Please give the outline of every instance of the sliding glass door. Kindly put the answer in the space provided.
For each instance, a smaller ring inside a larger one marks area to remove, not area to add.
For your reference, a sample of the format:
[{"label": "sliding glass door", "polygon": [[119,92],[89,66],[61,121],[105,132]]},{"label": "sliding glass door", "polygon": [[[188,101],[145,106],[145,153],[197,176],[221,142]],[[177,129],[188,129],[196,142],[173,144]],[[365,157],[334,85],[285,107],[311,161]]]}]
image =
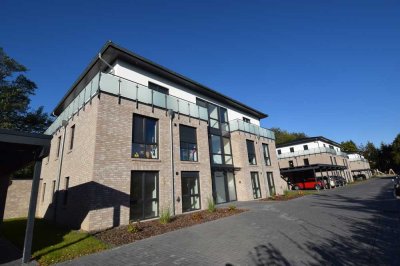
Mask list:
[{"label": "sliding glass door", "polygon": [[140,220],[152,218],[158,216],[159,209],[158,204],[159,203],[158,196],[158,172],[150,171],[132,171],[131,176],[131,183],[130,206],[130,220]]}]

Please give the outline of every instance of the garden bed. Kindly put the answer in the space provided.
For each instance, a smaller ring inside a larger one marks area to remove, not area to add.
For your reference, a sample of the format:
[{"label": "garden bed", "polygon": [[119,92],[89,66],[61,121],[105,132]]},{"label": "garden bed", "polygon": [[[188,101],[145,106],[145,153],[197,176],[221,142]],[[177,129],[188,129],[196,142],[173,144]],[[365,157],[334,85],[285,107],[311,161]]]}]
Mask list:
[{"label": "garden bed", "polygon": [[284,195],[275,195],[275,196],[264,199],[261,200],[263,201],[286,201],[301,197],[318,193],[318,191],[316,190],[299,190],[297,191],[285,191]]},{"label": "garden bed", "polygon": [[246,210],[229,207],[231,208],[218,208],[213,213],[206,210],[177,216],[172,218],[170,222],[162,225],[159,220],[135,223],[130,225],[116,227],[111,229],[99,232],[93,235],[98,239],[110,245],[117,246],[133,242],[139,240],[162,234],[172,231],[191,226],[226,217],[244,212]]}]

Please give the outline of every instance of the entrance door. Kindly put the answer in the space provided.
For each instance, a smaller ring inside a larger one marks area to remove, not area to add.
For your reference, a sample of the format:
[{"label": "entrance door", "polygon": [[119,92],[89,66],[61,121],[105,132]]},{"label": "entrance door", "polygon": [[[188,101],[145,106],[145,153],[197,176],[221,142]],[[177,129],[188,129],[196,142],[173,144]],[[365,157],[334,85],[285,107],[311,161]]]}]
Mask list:
[{"label": "entrance door", "polygon": [[231,172],[215,171],[214,174],[214,191],[215,201],[217,204],[231,201],[235,201],[237,199],[236,196],[235,181],[234,174]]},{"label": "entrance door", "polygon": [[275,196],[275,194],[276,194],[274,181],[273,174],[272,172],[267,172],[267,181],[268,189],[270,196]]},{"label": "entrance door", "polygon": [[261,194],[260,185],[259,179],[258,172],[251,172],[251,180],[253,192],[253,196],[255,200],[256,199],[261,198]]},{"label": "entrance door", "polygon": [[199,177],[199,173],[197,172],[182,172],[181,175],[182,197],[182,208],[183,212],[191,211],[200,209]]},{"label": "entrance door", "polygon": [[131,183],[130,206],[130,220],[140,220],[152,218],[158,216],[158,172],[148,171],[133,171],[131,174]]}]

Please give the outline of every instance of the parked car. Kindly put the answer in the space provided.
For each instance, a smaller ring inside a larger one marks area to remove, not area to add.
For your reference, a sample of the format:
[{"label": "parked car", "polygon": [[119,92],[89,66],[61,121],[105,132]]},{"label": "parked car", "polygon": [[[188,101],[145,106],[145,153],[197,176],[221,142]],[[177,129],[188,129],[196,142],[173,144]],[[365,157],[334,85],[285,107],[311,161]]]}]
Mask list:
[{"label": "parked car", "polygon": [[326,189],[333,188],[337,185],[336,184],[333,178],[331,177],[323,176],[324,184],[324,186]]},{"label": "parked car", "polygon": [[293,190],[308,189],[314,189],[318,190],[322,188],[323,188],[324,185],[321,179],[317,179],[313,177],[308,177],[310,178],[298,178],[294,179],[290,182]]},{"label": "parked car", "polygon": [[366,180],[367,178],[365,174],[356,174],[358,175],[353,175],[353,179],[356,180]]},{"label": "parked car", "polygon": [[398,198],[400,198],[400,176],[397,176],[393,179],[392,180],[394,183],[394,192],[393,192],[395,197]]},{"label": "parked car", "polygon": [[346,182],[345,178],[344,178],[341,176],[331,176],[331,177],[335,183],[335,185],[336,187],[343,186],[347,183]]}]

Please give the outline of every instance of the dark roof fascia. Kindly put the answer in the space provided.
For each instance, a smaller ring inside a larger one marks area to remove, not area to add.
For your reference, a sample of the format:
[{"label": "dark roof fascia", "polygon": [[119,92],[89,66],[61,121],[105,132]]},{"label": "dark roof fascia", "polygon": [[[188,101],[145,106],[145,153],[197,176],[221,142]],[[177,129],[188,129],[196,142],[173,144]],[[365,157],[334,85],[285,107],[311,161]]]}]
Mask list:
[{"label": "dark roof fascia", "polygon": [[[134,53],[109,41],[102,48],[100,52],[102,56],[108,63],[113,64],[118,58],[134,65],[138,65],[151,72],[188,87],[192,90],[197,92],[201,95],[207,96],[220,102],[226,104],[260,119],[268,117],[268,115],[259,111],[240,102],[216,91],[189,78],[175,72]],[[103,71],[109,68],[96,56],[89,65],[77,79],[72,86],[57,105],[53,112],[55,115],[59,115],[62,111],[95,75],[99,70]]]},{"label": "dark roof fascia", "polygon": [[291,146],[299,144],[312,142],[315,141],[322,141],[336,146],[340,147],[340,144],[336,142],[321,136],[316,136],[318,137],[312,137],[299,139],[289,142],[277,145],[276,144],[276,148],[279,148]]},{"label": "dark roof fascia", "polygon": [[48,135],[33,133],[19,132],[19,131],[4,129],[0,129],[0,142],[4,142],[20,144],[32,145],[36,146],[49,147],[52,136]]}]

